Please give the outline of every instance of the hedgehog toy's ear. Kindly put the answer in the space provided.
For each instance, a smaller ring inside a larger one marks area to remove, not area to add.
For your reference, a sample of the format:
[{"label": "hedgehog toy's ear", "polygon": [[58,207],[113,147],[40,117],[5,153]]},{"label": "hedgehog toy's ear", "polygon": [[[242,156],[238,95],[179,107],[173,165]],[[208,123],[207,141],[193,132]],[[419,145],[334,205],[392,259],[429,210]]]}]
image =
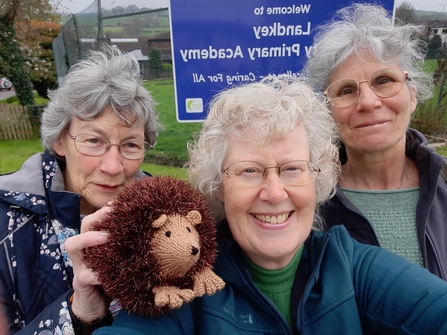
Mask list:
[{"label": "hedgehog toy's ear", "polygon": [[167,221],[168,220],[168,216],[166,214],[162,214],[158,219],[153,221],[151,225],[154,228],[159,228],[163,226]]},{"label": "hedgehog toy's ear", "polygon": [[192,211],[191,211],[187,214],[186,219],[194,226],[201,223],[201,219],[202,219],[200,212],[194,210]]}]

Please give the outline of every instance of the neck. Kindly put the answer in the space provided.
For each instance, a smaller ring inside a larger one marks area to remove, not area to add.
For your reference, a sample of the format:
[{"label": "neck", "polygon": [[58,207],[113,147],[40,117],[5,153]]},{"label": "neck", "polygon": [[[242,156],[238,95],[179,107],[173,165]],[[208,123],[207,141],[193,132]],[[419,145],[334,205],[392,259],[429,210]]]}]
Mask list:
[{"label": "neck", "polygon": [[405,156],[405,152],[379,153],[362,154],[358,155],[347,150],[347,154],[348,160],[342,168],[342,175],[339,181],[340,186],[344,188],[368,190],[377,190],[398,189],[415,187],[419,186],[419,182],[418,171],[415,163]]}]

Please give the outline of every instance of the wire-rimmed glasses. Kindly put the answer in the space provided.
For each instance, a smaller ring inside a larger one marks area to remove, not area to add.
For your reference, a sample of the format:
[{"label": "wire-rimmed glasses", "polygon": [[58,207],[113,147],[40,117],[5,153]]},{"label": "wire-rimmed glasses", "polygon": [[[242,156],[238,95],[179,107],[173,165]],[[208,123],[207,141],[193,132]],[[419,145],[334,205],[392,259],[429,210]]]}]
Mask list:
[{"label": "wire-rimmed glasses", "polygon": [[229,179],[234,179],[246,186],[259,186],[265,178],[266,172],[269,169],[275,169],[280,178],[285,185],[296,186],[302,186],[310,183],[316,179],[320,171],[319,167],[316,164],[309,161],[301,160],[293,160],[278,166],[265,167],[259,163],[251,161],[240,161],[232,163],[226,168],[222,169],[222,173],[226,173]]},{"label": "wire-rimmed glasses", "polygon": [[112,144],[108,139],[94,135],[88,134],[79,134],[75,136],[71,135],[69,131],[65,129],[74,143],[76,150],[82,154],[89,156],[100,156],[109,151],[111,146],[117,146],[121,155],[125,158],[131,160],[136,160],[144,158],[147,153],[149,152],[152,147],[148,142],[142,141],[125,141],[118,144]]},{"label": "wire-rimmed glasses", "polygon": [[407,80],[412,80],[408,76],[408,71],[404,71],[399,68],[385,68],[373,73],[368,80],[363,80],[358,82],[355,80],[350,78],[338,80],[329,85],[324,93],[329,99],[333,106],[341,108],[347,107],[355,103],[359,95],[360,88],[359,87],[360,83],[367,82],[372,92],[377,96],[381,98],[388,98],[397,95],[401,90],[406,79]]}]

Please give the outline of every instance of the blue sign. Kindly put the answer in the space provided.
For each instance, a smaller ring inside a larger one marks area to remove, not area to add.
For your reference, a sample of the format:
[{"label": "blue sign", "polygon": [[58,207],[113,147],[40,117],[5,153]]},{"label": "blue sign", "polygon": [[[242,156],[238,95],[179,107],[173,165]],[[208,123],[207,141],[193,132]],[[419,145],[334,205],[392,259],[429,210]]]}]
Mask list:
[{"label": "blue sign", "polygon": [[[214,94],[229,86],[257,80],[268,74],[278,75],[286,73],[293,76],[298,74],[306,61],[310,51],[313,39],[312,32],[317,25],[330,19],[337,9],[352,2],[351,0],[311,0],[304,2],[289,0],[170,0],[171,39],[173,60],[174,83],[177,117],[178,122],[192,122],[203,121],[207,114],[207,105]],[[387,0],[382,3],[389,10],[393,10],[394,0]]]}]

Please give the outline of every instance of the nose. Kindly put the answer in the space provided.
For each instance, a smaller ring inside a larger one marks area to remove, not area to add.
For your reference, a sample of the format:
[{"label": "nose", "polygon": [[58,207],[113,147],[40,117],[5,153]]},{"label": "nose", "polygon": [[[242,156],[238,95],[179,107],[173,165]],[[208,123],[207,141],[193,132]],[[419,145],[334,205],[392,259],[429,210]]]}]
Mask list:
[{"label": "nose", "polygon": [[199,249],[193,246],[191,250],[191,253],[194,257],[199,251]]},{"label": "nose", "polygon": [[372,90],[367,79],[362,81],[358,82],[359,88],[356,105],[357,106],[357,110],[363,110],[367,111],[373,109],[371,108],[376,107],[381,104],[381,100],[380,99]]},{"label": "nose", "polygon": [[266,174],[262,183],[261,189],[258,197],[262,200],[267,201],[271,203],[278,203],[282,201],[288,197],[287,193],[284,186],[285,186],[278,173],[276,169],[266,170],[265,174]]},{"label": "nose", "polygon": [[115,175],[119,173],[123,170],[123,167],[122,162],[124,158],[119,151],[120,149],[119,145],[113,144],[112,143],[109,149],[104,155],[100,156],[102,160],[100,167],[101,171],[110,175]]}]

